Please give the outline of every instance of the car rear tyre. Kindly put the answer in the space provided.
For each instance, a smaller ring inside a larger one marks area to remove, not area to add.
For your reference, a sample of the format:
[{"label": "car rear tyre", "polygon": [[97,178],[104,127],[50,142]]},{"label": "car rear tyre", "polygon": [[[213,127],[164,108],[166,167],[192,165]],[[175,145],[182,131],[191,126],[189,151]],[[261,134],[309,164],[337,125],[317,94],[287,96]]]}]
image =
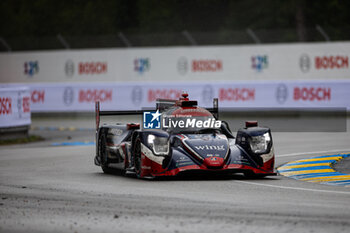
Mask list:
[{"label": "car rear tyre", "polygon": [[106,144],[106,140],[105,135],[101,135],[99,139],[99,150],[100,162],[102,170],[104,173],[109,174],[113,173],[113,169],[108,167],[107,155]]}]

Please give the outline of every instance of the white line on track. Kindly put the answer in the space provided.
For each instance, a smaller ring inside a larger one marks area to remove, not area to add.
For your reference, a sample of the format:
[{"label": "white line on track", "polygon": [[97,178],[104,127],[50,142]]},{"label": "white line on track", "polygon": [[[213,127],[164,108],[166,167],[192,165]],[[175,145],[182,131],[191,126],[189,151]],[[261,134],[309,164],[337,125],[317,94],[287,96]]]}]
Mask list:
[{"label": "white line on track", "polygon": [[319,154],[323,154],[339,152],[349,151],[350,153],[350,149],[334,149],[336,150],[321,151],[305,152],[292,153],[288,154],[284,154],[276,156],[277,158],[280,157],[284,157],[295,156],[302,155]]},{"label": "white line on track", "polygon": [[252,182],[244,181],[239,181],[237,180],[233,182],[235,182],[247,184],[261,186],[277,188],[284,189],[298,190],[305,191],[319,192],[328,193],[345,194],[350,195],[350,192],[339,191],[325,190],[314,189],[302,188],[294,187],[282,186],[274,185],[264,184]]}]

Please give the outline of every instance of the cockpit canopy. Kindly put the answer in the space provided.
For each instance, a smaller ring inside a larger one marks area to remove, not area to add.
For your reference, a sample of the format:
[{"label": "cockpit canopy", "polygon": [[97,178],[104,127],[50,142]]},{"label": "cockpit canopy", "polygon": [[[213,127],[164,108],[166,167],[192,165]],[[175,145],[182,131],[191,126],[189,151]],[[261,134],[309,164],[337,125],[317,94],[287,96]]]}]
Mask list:
[{"label": "cockpit canopy", "polygon": [[199,132],[214,130],[219,130],[221,126],[221,121],[217,120],[209,110],[197,106],[197,101],[189,100],[187,93],[183,93],[181,98],[178,100],[158,100],[157,104],[157,108],[162,112],[162,129],[169,132],[174,133]]}]

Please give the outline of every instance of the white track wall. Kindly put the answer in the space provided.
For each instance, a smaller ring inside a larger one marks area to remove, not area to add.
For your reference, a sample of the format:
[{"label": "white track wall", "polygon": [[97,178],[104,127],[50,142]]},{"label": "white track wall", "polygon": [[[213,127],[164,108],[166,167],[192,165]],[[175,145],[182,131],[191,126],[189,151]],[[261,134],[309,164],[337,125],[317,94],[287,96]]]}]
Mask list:
[{"label": "white track wall", "polygon": [[32,112],[59,111],[93,111],[94,100],[101,100],[106,109],[136,109],[153,106],[156,98],[178,97],[182,90],[187,90],[191,98],[198,99],[201,105],[210,106],[212,97],[219,97],[221,107],[343,107],[350,108],[350,70],[349,66],[350,42],[341,42],[337,43],[318,43],[238,46],[181,47],[163,48],[125,49],[73,50],[56,51],[0,53],[0,78],[2,86],[26,85],[31,88]]},{"label": "white track wall", "polygon": [[200,106],[211,107],[213,98],[219,98],[220,108],[226,108],[226,110],[232,110],[232,108],[345,108],[350,109],[350,81],[345,80],[332,82],[322,81],[280,82],[271,81],[265,82],[211,82],[201,83],[181,82],[161,84],[137,83],[120,84],[106,83],[79,83],[65,84],[61,83],[49,84],[28,84],[31,90],[31,106],[32,112],[54,112],[69,111],[73,112],[82,111],[94,111],[94,105],[95,101],[101,101],[101,109],[106,110],[128,110],[155,107],[156,98],[177,99],[181,96],[182,90],[188,91],[191,99],[198,100]]},{"label": "white track wall", "polygon": [[21,126],[30,125],[31,123],[30,93],[29,88],[25,87],[9,87],[5,88],[0,88],[0,128],[3,128]]},{"label": "white track wall", "polygon": [[0,53],[0,73],[1,83],[16,83],[61,82],[67,83],[76,82],[152,82],[187,81],[242,81],[289,80],[350,79],[349,67],[350,45],[349,41],[341,43],[317,43],[270,45],[232,46],[190,47],[155,48],[141,49],[70,50],[42,52],[24,52]]}]

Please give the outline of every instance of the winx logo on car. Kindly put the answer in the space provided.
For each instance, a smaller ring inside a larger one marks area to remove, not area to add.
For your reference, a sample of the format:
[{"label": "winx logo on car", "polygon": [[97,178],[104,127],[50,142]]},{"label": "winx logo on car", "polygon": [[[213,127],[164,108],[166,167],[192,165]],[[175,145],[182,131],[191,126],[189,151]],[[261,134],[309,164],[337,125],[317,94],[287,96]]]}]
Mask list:
[{"label": "winx logo on car", "polygon": [[156,112],[152,111],[153,112],[144,112],[143,115],[143,125],[144,129],[160,129],[161,127],[161,112],[160,114],[158,109]]},{"label": "winx logo on car", "polygon": [[202,145],[200,146],[193,146],[198,150],[213,150],[224,151],[225,149],[224,145],[216,146],[218,145]]}]

